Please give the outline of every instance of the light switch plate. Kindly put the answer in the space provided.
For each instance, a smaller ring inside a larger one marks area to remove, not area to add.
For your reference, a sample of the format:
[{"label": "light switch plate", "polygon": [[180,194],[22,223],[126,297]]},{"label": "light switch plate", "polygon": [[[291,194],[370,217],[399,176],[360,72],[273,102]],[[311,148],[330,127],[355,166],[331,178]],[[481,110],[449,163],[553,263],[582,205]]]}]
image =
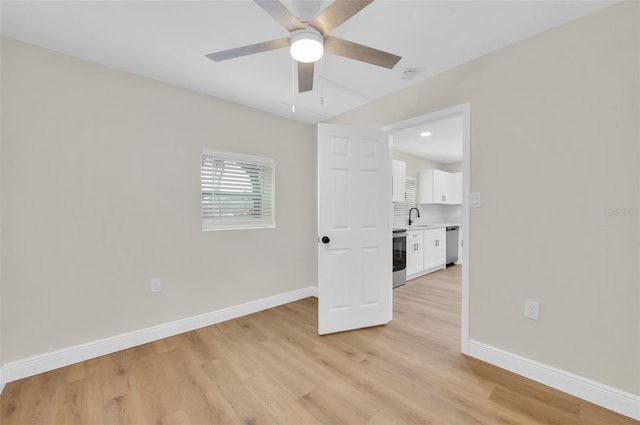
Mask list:
[{"label": "light switch plate", "polygon": [[470,194],[470,207],[473,208],[480,208],[481,206],[481,196],[480,192],[474,192]]},{"label": "light switch plate", "polygon": [[159,278],[155,278],[150,280],[150,292],[153,293],[157,293],[161,291],[161,281]]}]

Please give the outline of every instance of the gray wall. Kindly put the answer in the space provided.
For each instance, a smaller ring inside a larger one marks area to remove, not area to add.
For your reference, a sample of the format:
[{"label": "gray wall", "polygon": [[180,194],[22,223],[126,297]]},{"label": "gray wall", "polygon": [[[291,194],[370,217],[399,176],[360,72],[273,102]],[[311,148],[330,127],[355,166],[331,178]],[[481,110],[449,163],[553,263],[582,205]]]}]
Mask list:
[{"label": "gray wall", "polygon": [[[2,109],[3,104],[0,100],[0,392],[4,389],[4,381],[2,378],[2,370],[3,360],[2,355],[3,349],[2,326],[2,264],[3,260],[2,253],[2,188],[2,156],[1,129],[3,128]],[[3,87],[2,82],[2,56],[0,53],[0,99]]]},{"label": "gray wall", "polygon": [[[291,291],[316,284],[315,127],[310,126],[7,39],[2,39],[2,338],[2,359],[5,363]],[[202,147],[272,157],[276,165],[276,229],[201,232],[200,218],[200,155]],[[163,292],[150,295],[149,279],[162,278]]]},{"label": "gray wall", "polygon": [[[471,210],[470,269],[470,338],[634,394],[640,394],[640,276],[639,269],[640,213],[639,63],[640,5],[636,2],[625,2],[485,56],[335,118],[331,122],[373,127],[379,127],[470,101],[471,107],[471,191],[482,193],[483,208]],[[530,321],[523,318],[525,298],[541,302],[540,321]]]},{"label": "gray wall", "polygon": [[463,164],[462,162],[459,162],[455,163],[443,164],[443,166],[442,170],[453,173],[458,172],[462,172],[463,170]]},{"label": "gray wall", "polygon": [[421,169],[436,169],[445,170],[446,165],[432,160],[398,151],[393,151],[392,154],[393,159],[402,161],[406,163],[406,176],[418,179],[418,174]]}]

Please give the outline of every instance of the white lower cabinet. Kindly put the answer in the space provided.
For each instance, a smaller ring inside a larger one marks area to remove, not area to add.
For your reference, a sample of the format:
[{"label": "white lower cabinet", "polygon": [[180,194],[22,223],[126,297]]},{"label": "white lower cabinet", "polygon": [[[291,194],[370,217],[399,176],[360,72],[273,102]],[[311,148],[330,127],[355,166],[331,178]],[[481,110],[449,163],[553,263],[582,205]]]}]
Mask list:
[{"label": "white lower cabinet", "polygon": [[437,228],[439,229],[419,230],[411,230],[407,232],[407,245],[406,268],[407,278],[411,279],[446,267],[446,228]]},{"label": "white lower cabinet", "polygon": [[438,229],[433,229],[425,230],[423,238],[424,242],[424,262],[423,266],[425,271],[433,271],[446,268],[446,228],[440,228]]},{"label": "white lower cabinet", "polygon": [[424,258],[423,251],[423,230],[418,231],[411,231],[407,232],[407,241],[406,272],[408,277],[419,274],[423,271]]}]

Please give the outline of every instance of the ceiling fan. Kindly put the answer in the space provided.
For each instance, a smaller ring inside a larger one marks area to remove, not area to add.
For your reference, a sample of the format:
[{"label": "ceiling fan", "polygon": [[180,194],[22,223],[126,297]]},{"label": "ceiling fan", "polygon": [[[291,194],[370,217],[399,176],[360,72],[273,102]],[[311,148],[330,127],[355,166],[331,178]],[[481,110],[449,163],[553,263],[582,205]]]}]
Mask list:
[{"label": "ceiling fan", "polygon": [[205,56],[217,62],[280,48],[289,47],[291,55],[297,63],[298,73],[298,89],[299,93],[311,91],[313,87],[314,64],[325,52],[392,69],[402,57],[379,50],[332,36],[328,34],[372,2],[374,0],[336,0],[309,22],[302,22],[278,0],[253,0],[256,4],[269,14],[290,32],[289,37],[282,38],[218,52]]}]

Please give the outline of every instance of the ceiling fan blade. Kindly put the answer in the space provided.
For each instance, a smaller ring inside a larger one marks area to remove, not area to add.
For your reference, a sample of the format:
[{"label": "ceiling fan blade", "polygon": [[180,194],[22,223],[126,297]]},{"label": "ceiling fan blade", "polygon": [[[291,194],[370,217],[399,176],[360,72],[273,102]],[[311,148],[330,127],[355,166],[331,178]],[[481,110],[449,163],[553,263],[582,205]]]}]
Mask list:
[{"label": "ceiling fan blade", "polygon": [[332,4],[325,9],[321,14],[314,18],[310,25],[317,30],[324,36],[328,34],[333,30],[349,19],[368,5],[374,1],[372,0],[335,0]]},{"label": "ceiling fan blade", "polygon": [[339,38],[327,35],[324,39],[324,48],[325,52],[353,59],[386,68],[392,69],[402,57],[396,55],[362,45]]},{"label": "ceiling fan blade", "polygon": [[255,0],[253,1],[269,14],[290,32],[297,30],[305,29],[305,25],[281,3],[277,0]]},{"label": "ceiling fan blade", "polygon": [[310,92],[313,88],[314,62],[310,63],[297,62],[298,66],[298,89],[299,93]]},{"label": "ceiling fan blade", "polygon": [[284,47],[288,47],[290,43],[290,39],[287,37],[245,46],[208,54],[205,56],[217,62],[262,52],[276,49]]}]

